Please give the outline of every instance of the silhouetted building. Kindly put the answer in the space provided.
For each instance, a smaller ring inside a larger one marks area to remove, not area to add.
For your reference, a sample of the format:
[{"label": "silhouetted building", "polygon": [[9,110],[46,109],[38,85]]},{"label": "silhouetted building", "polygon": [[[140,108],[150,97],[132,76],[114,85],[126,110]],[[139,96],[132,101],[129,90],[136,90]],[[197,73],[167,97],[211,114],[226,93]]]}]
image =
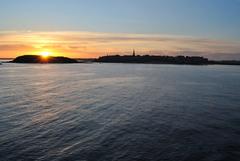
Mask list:
[{"label": "silhouetted building", "polygon": [[137,56],[136,55],[135,48],[133,51],[133,57]]}]

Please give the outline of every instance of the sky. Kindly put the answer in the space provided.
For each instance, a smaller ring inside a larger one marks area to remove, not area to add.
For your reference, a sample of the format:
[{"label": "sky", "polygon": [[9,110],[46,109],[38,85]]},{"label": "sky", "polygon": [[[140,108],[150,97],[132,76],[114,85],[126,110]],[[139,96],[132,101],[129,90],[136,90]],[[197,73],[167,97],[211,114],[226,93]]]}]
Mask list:
[{"label": "sky", "polygon": [[138,54],[167,55],[195,55],[204,56],[213,59],[240,59],[240,0],[202,0],[198,1],[194,0],[0,0],[0,57],[15,57],[20,55],[33,54],[37,54],[43,52],[51,52],[52,55],[60,55],[78,58],[90,58],[108,54],[126,54],[131,53],[134,48]]}]

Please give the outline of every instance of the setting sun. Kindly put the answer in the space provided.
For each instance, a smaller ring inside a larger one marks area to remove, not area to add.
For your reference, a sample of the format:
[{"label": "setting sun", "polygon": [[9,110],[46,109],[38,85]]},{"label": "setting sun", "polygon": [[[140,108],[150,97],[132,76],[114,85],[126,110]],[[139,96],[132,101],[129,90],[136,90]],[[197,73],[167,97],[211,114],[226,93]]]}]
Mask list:
[{"label": "setting sun", "polygon": [[49,52],[42,52],[39,54],[43,57],[48,57],[52,54]]}]

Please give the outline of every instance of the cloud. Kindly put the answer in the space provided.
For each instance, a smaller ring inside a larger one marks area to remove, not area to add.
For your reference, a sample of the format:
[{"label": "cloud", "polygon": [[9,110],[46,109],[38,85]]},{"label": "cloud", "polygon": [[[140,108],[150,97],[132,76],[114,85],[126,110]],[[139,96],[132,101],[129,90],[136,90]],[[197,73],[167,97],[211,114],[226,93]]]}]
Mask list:
[{"label": "cloud", "polygon": [[175,55],[183,54],[196,55],[205,55],[217,58],[224,55],[229,55],[229,57],[233,56],[235,59],[240,51],[240,42],[234,41],[207,39],[183,36],[165,35],[138,34],[114,33],[81,32],[80,32],[0,32],[0,58],[3,51],[11,51],[12,55],[18,51],[34,52],[42,50],[52,50],[58,53],[63,53],[75,57],[82,57],[82,55],[86,55],[89,57],[93,57],[103,55],[107,53],[123,53],[130,52],[134,48],[141,54],[147,54],[164,55],[168,54]]},{"label": "cloud", "polygon": [[30,45],[16,44],[2,45],[0,43],[0,51],[5,51],[14,50],[18,51],[17,50],[29,51],[37,49],[35,48],[34,47]]}]

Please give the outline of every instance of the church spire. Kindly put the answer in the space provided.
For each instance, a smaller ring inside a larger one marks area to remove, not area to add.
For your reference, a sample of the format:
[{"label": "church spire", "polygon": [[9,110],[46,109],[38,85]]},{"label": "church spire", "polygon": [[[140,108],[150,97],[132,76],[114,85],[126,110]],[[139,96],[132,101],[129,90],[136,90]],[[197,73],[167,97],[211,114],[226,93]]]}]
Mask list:
[{"label": "church spire", "polygon": [[133,51],[133,55],[135,58],[136,55],[135,48]]}]

